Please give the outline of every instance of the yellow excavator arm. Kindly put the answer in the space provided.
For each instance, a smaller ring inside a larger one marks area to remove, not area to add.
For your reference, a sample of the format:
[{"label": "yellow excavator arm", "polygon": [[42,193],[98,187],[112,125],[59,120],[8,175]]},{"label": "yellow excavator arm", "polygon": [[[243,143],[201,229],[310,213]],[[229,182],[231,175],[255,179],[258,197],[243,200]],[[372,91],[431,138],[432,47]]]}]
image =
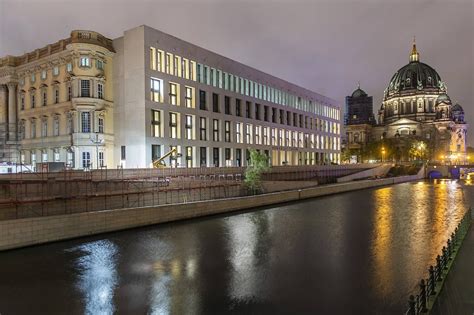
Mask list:
[{"label": "yellow excavator arm", "polygon": [[153,162],[153,167],[156,168],[162,168],[166,167],[164,160],[165,159],[171,155],[177,152],[177,150],[178,149],[174,148],[172,150],[168,152],[164,155],[158,159],[154,161]]}]

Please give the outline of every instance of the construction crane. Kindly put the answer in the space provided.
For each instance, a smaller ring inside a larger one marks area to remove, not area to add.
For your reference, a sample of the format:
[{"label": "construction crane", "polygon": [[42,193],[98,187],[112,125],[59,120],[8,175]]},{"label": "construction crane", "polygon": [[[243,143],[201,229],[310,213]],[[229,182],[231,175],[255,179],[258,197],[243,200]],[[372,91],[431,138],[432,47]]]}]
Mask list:
[{"label": "construction crane", "polygon": [[171,155],[177,152],[177,150],[178,149],[174,148],[167,153],[161,157],[154,161],[153,162],[153,168],[162,168],[166,167],[166,163],[164,162],[164,158],[165,159]]}]

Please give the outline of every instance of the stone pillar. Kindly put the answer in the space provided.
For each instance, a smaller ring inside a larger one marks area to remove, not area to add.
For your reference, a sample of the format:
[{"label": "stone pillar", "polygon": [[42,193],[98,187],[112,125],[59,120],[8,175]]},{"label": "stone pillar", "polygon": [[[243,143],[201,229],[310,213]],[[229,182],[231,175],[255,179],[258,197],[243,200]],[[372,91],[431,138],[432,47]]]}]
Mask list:
[{"label": "stone pillar", "polygon": [[17,112],[16,99],[17,97],[16,93],[16,89],[17,83],[7,83],[8,89],[8,140],[12,141],[16,141],[17,139]]},{"label": "stone pillar", "polygon": [[7,122],[7,110],[8,102],[7,89],[6,85],[0,85],[0,124],[3,124]]}]

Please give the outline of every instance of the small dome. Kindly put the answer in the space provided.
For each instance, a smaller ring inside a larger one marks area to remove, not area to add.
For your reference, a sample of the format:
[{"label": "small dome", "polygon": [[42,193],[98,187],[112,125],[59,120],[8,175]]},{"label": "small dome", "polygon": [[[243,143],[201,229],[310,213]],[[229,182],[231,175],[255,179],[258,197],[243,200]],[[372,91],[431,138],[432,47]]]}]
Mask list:
[{"label": "small dome", "polygon": [[457,103],[451,108],[452,113],[453,112],[459,112],[464,113],[464,111],[461,105]]},{"label": "small dome", "polygon": [[367,93],[361,89],[359,88],[357,89],[352,93],[352,97],[366,97],[367,95]]},{"label": "small dome", "polygon": [[436,100],[436,105],[443,103],[445,103],[451,105],[451,101],[448,95],[446,94],[440,94]]}]

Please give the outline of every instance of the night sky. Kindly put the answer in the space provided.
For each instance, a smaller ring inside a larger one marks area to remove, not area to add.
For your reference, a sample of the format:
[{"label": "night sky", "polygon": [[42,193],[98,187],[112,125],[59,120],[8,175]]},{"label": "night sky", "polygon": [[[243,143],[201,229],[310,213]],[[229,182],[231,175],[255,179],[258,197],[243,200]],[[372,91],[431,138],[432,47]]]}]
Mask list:
[{"label": "night sky", "polygon": [[364,0],[266,1],[260,0],[238,1],[206,1],[202,0],[188,1],[86,1],[0,0],[0,56],[22,54],[69,36],[70,31],[74,29],[94,30],[110,38],[120,37],[125,30],[144,24],[148,25],[187,41],[337,100],[343,107],[345,95],[350,95],[360,80],[361,86],[369,95],[374,95],[374,111],[380,107],[383,92],[393,74],[408,62],[413,37],[415,35],[421,61],[435,68],[447,85],[449,95],[454,103],[459,102],[464,108],[471,126],[469,133],[469,144],[474,146],[474,0],[468,0],[384,0]]}]

